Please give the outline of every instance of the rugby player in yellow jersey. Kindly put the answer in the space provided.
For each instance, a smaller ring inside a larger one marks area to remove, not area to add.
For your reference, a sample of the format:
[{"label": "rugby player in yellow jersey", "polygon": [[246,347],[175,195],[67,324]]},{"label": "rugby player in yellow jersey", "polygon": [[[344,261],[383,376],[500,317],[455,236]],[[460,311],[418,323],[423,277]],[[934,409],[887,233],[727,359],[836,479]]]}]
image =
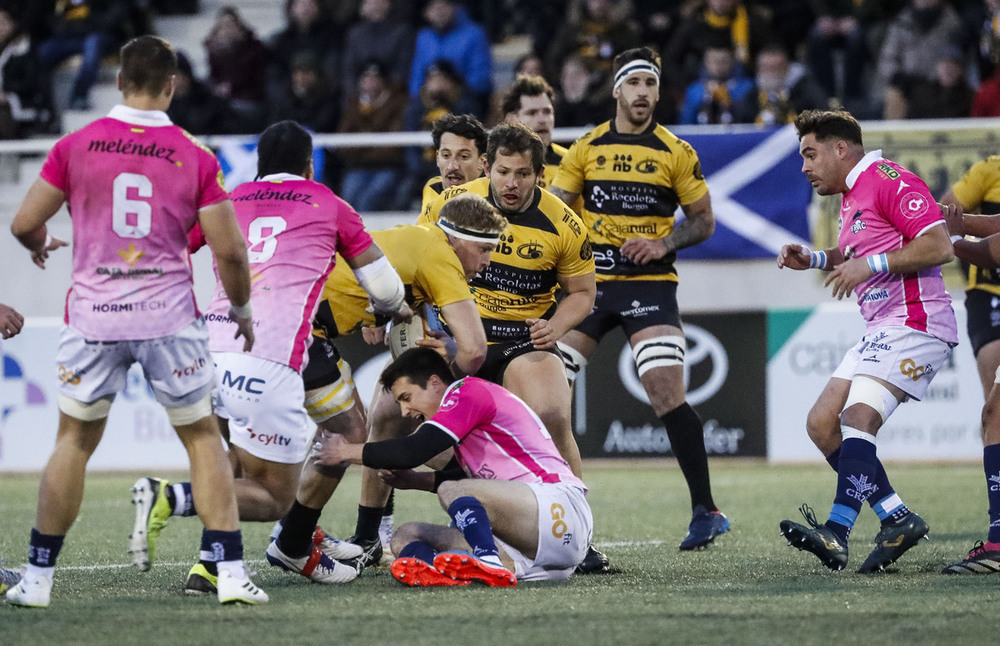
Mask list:
[{"label": "rugby player in yellow jersey", "polygon": [[[986,540],[979,540],[964,559],[943,568],[945,574],[987,574],[1000,572],[1000,489],[996,481],[1000,465],[1000,386],[996,384],[1000,357],[1000,234],[1000,172],[1000,154],[977,162],[940,200],[948,208],[942,208],[953,240],[954,253],[968,268],[968,282],[966,288],[967,329],[976,359],[986,399],[982,413],[983,425],[983,461],[987,482],[989,524]],[[966,234],[984,239],[975,241],[963,239]],[[979,211],[981,214],[963,214],[962,210]]]},{"label": "rugby player in yellow jersey", "polygon": [[[471,283],[489,343],[485,364],[475,375],[500,384],[517,394],[539,415],[575,474],[580,474],[580,458],[569,420],[571,397],[555,342],[589,313],[595,294],[595,273],[589,240],[576,213],[536,183],[542,170],[544,150],[541,140],[523,124],[499,124],[490,134],[487,149],[487,177],[445,190],[421,215],[420,223],[434,223],[447,202],[467,193],[483,196],[507,217],[509,225],[492,254],[490,267]],[[557,306],[555,292],[559,288],[564,296]]]},{"label": "rugby player in yellow jersey", "polygon": [[[549,188],[558,170],[561,160],[568,149],[552,142],[552,133],[555,126],[554,91],[545,79],[540,76],[520,75],[516,80],[502,100],[501,108],[508,122],[519,121],[537,134],[545,147],[544,169],[538,180],[538,185],[542,188]],[[568,205],[578,213],[582,210],[582,199],[579,199],[574,203]]]},{"label": "rugby player in yellow jersey", "polygon": [[436,154],[436,162],[441,175],[429,179],[423,186],[421,212],[445,189],[482,177],[486,158],[487,131],[477,118],[470,114],[456,115],[449,113],[436,120],[432,128],[432,138]]},{"label": "rugby player in yellow jersey", "polygon": [[[424,304],[436,307],[447,324],[456,344],[448,351],[440,341],[432,339],[416,342],[446,352],[457,377],[477,372],[486,357],[486,337],[468,281],[485,270],[507,221],[495,208],[476,195],[450,202],[437,226],[404,225],[370,233],[403,282],[410,307],[415,310]],[[348,365],[342,360],[329,339],[385,325],[368,311],[369,299],[350,269],[335,270],[327,280],[317,320],[322,336],[314,334],[309,363],[303,373],[306,391],[306,409],[324,433],[337,433],[356,443],[362,443],[369,437],[379,439],[398,431],[390,425],[403,418],[391,394],[375,389],[367,433],[363,407],[356,405],[357,395]],[[346,467],[320,467],[310,459],[303,467],[295,502],[281,523],[278,548],[286,553],[301,553],[308,541],[315,541],[329,556],[350,552],[316,527],[320,513],[339,483]],[[359,523],[374,519],[376,530],[389,492],[371,469],[365,469]],[[382,549],[377,537],[373,544],[365,544],[362,563],[377,563]],[[376,340],[380,337],[366,333],[366,340]],[[371,519],[362,518],[366,509]]]},{"label": "rugby player in yellow jersey", "polygon": [[[963,262],[963,269],[967,271],[966,295],[967,327],[984,393],[987,399],[993,386],[1000,361],[1000,269],[979,267],[968,263],[960,252],[962,245],[957,245],[954,252]],[[960,217],[948,217],[954,213],[943,209],[951,235],[969,235],[981,238],[1000,232],[1000,155],[993,155],[972,165],[968,171],[940,200],[943,204],[960,206],[966,213]]]},{"label": "rugby player in yellow jersey", "polygon": [[[652,119],[659,96],[660,56],[646,47],[624,51],[616,57],[613,96],[617,100],[616,116],[577,140],[565,155],[550,191],[568,204],[583,196],[582,218],[593,243],[599,288],[594,312],[560,340],[569,376],[573,378],[607,332],[621,325],[630,343],[639,376],[657,416],[663,421],[674,454],[687,481],[691,496],[693,516],[680,550],[702,549],[730,527],[728,519],[718,511],[712,497],[702,421],[686,400],[684,380],[685,339],[676,301],[677,275],[673,267],[677,250],[700,243],[712,235],[715,224],[709,192],[694,149]],[[679,205],[687,218],[675,224],[674,212]]]}]

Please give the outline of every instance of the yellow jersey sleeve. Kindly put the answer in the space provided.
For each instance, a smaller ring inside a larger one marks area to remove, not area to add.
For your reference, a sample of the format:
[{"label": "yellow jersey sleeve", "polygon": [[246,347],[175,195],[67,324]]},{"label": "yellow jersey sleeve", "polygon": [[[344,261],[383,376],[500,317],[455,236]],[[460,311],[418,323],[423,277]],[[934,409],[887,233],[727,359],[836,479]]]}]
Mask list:
[{"label": "yellow jersey sleeve", "polygon": [[968,212],[978,212],[984,202],[1000,202],[1000,155],[996,155],[975,163],[963,177],[953,185],[952,191],[964,210]]},{"label": "yellow jersey sleeve", "polygon": [[701,169],[701,165],[696,152],[686,141],[676,138],[676,147],[677,163],[671,167],[672,174],[669,181],[676,191],[680,205],[688,205],[703,197],[708,191],[708,187]]},{"label": "yellow jersey sleeve", "polygon": [[549,186],[574,194],[581,194],[584,186],[584,171],[586,166],[585,141],[591,138],[589,134],[575,141],[562,157],[557,171]]}]

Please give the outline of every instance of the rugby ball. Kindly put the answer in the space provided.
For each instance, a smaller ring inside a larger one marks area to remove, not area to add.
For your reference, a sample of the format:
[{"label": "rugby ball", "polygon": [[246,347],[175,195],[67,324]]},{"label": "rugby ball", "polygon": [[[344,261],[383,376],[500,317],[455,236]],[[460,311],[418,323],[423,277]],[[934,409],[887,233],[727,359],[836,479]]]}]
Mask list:
[{"label": "rugby ball", "polygon": [[392,357],[395,359],[406,350],[416,346],[416,341],[426,337],[426,327],[424,319],[419,314],[414,314],[410,322],[393,322],[389,324],[389,329],[387,335]]}]

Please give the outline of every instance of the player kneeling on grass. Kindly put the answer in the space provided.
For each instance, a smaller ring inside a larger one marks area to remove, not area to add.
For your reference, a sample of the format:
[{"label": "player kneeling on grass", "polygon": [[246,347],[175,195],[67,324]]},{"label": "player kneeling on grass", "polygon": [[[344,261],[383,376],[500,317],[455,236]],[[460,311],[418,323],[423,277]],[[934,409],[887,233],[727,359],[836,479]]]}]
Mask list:
[{"label": "player kneeling on grass", "polygon": [[[593,521],[584,486],[561,457],[540,419],[518,398],[499,385],[471,376],[454,382],[445,358],[429,348],[413,348],[403,353],[384,370],[379,381],[400,405],[403,415],[423,422],[411,436],[354,446],[336,435],[315,444],[313,456],[319,464],[355,463],[382,470],[380,476],[394,487],[435,491],[453,526],[408,522],[397,529],[392,541],[392,551],[399,556],[390,567],[395,579],[412,586],[464,585],[476,580],[492,586],[515,586],[517,580],[554,580],[568,578],[586,554],[592,535]],[[455,451],[451,467],[440,474],[410,470],[448,450]]]}]

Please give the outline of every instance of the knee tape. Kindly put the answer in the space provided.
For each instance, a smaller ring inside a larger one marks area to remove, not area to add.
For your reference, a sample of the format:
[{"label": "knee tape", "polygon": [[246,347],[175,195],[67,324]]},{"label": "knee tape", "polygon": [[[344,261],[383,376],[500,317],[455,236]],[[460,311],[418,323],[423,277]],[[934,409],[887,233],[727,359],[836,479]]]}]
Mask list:
[{"label": "knee tape", "polygon": [[864,404],[874,409],[881,417],[883,424],[899,404],[894,395],[880,383],[866,376],[860,375],[854,377],[844,409],[845,410],[855,404]]},{"label": "knee tape", "polygon": [[677,365],[683,365],[686,351],[686,339],[682,336],[663,336],[647,339],[637,343],[632,349],[638,375],[641,377],[644,373],[653,368]]},{"label": "knee tape", "polygon": [[69,416],[84,421],[93,421],[106,418],[109,413],[115,395],[110,395],[89,403],[84,403],[61,394],[58,394],[58,406],[60,411]]},{"label": "knee tape", "polygon": [[582,369],[587,365],[588,361],[584,355],[570,346],[562,342],[557,342],[557,347],[563,360],[568,380],[572,385]]},{"label": "knee tape", "polygon": [[350,366],[342,359],[338,359],[338,365],[341,375],[339,379],[335,382],[317,389],[308,391],[305,398],[305,407],[312,420],[318,424],[349,410],[354,406],[355,402],[353,397],[354,385]]},{"label": "knee tape", "polygon": [[189,425],[199,420],[212,414],[212,407],[210,394],[206,396],[194,403],[189,405],[176,408],[166,408],[167,415],[170,422],[175,427]]}]

